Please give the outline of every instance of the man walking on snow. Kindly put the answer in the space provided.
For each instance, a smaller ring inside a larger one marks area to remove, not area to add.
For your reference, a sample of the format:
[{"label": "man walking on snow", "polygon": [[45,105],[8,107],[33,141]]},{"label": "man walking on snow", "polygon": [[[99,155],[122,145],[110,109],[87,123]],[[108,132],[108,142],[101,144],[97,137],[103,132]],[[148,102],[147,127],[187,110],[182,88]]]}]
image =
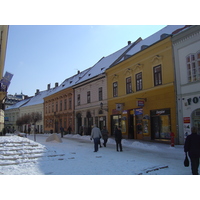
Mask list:
[{"label": "man walking on snow", "polygon": [[197,134],[197,128],[193,126],[191,130],[192,134],[188,135],[185,142],[184,147],[184,152],[186,153],[188,152],[191,162],[191,166],[192,174],[194,175],[198,175],[199,162],[200,156],[200,135]]},{"label": "man walking on snow", "polygon": [[92,130],[91,135],[91,139],[90,137],[91,141],[93,138],[94,142],[94,152],[97,152],[98,150],[98,145],[100,141],[100,139],[102,136],[100,129],[97,127],[96,128],[96,124],[95,124]]}]

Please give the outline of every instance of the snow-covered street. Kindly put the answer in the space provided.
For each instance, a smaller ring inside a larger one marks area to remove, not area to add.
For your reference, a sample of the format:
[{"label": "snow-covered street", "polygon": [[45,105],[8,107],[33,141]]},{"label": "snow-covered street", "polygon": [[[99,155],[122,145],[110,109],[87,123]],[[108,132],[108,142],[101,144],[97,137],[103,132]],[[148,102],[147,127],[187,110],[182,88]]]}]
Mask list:
[{"label": "snow-covered street", "polygon": [[[51,135],[47,134],[36,135],[36,142],[44,145],[46,150],[42,157],[33,162],[21,163],[17,165],[0,166],[0,174],[3,175],[191,175],[190,167],[184,167],[183,162],[184,158],[183,145],[177,145],[172,147],[168,144],[122,139],[123,152],[117,152],[115,146],[115,140],[109,137],[107,147],[99,148],[99,151],[95,153],[94,148],[93,141],[90,141],[90,136],[69,135],[65,135],[62,139],[62,143],[56,142],[57,141],[46,142],[46,139]],[[32,135],[28,135],[28,139],[34,141],[34,136]],[[1,141],[5,137],[0,137]]]}]

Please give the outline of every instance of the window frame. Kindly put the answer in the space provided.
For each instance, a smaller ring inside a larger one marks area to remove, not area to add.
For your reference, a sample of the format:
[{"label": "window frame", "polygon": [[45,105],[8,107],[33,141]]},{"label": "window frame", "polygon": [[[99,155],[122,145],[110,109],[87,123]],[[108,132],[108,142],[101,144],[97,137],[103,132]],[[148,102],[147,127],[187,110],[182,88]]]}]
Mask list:
[{"label": "window frame", "polygon": [[77,97],[77,104],[79,107],[80,103],[80,94],[78,94]]},{"label": "window frame", "polygon": [[102,101],[103,99],[103,89],[104,88],[100,87],[98,93],[99,91],[99,101]]},{"label": "window frame", "polygon": [[197,53],[193,53],[186,56],[186,61],[187,75],[187,79],[188,83],[199,81],[200,81],[200,51],[197,51]]},{"label": "window frame", "polygon": [[128,94],[132,93],[132,80],[131,76],[130,76],[126,78],[126,94]]},{"label": "window frame", "polygon": [[113,82],[113,97],[118,97],[118,82],[116,81],[117,82]]},{"label": "window frame", "polygon": [[[162,68],[161,64],[159,65],[158,65],[154,67],[153,67],[154,81],[154,86],[157,86],[162,85]],[[155,70],[158,68],[160,68],[160,70],[158,71]]]},{"label": "window frame", "polygon": [[91,95],[90,91],[87,91],[87,103],[91,103]]},{"label": "window frame", "polygon": [[140,73],[135,74],[136,86],[136,91],[141,91],[143,88],[143,83],[142,76],[142,72],[138,72]]}]

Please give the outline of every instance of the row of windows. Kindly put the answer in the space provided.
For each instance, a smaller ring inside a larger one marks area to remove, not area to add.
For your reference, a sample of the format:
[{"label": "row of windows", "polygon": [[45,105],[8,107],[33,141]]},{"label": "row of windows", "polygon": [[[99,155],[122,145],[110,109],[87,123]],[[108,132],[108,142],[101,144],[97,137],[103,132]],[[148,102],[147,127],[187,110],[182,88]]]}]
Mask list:
[{"label": "row of windows", "polygon": [[[61,111],[63,110],[67,110],[67,99],[63,99],[65,100],[60,100],[58,103],[58,100],[55,104],[55,108],[54,105],[54,101],[53,103],[48,105],[47,107],[46,105],[46,114],[48,113]],[[72,109],[72,100],[70,97],[68,100],[68,109]],[[58,108],[58,104],[60,104],[59,106],[59,110]]]},{"label": "row of windows", "polygon": [[[153,68],[154,78],[154,86],[162,85],[162,76],[161,65],[159,65]],[[139,91],[143,89],[143,81],[142,72],[135,74],[135,79],[136,91]],[[131,77],[127,77],[126,80],[126,94],[129,94],[133,92],[132,87],[132,82]],[[117,97],[118,95],[118,82],[114,82],[113,85],[113,97]]]},{"label": "row of windows", "polygon": [[[48,120],[50,119],[47,119],[45,125],[46,128],[52,128],[53,129],[55,125],[54,122],[54,120],[52,119]],[[71,119],[68,119],[68,125],[67,122],[67,118],[64,118],[63,124],[63,128],[66,128],[64,129],[68,128],[69,124],[71,123]],[[60,119],[59,122],[62,126],[62,119]]]},{"label": "row of windows", "polygon": [[200,52],[195,53],[197,54],[190,54],[190,55],[186,57],[187,71],[188,82],[192,82],[199,81],[200,79]]},{"label": "row of windows", "polygon": [[[98,100],[101,101],[103,100],[103,89],[101,86],[98,90]],[[91,103],[91,93],[89,90],[87,93],[87,103]],[[77,96],[77,105],[80,105],[81,100],[81,96],[79,93]]]}]

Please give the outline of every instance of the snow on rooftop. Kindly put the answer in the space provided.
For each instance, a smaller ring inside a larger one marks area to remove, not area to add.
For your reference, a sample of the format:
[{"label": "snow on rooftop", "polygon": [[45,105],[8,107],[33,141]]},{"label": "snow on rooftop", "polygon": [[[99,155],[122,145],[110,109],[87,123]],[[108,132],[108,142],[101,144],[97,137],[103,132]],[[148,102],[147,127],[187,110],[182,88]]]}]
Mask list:
[{"label": "snow on rooftop", "polygon": [[[169,25],[160,30],[143,40],[138,43],[129,50],[126,54],[127,55],[131,55],[131,56],[137,53],[142,50],[141,49],[142,47],[144,48],[152,45],[162,39],[161,36],[165,37],[166,36],[170,35],[176,30],[184,27],[186,25]],[[125,60],[124,59],[124,58],[120,60],[121,61]]]},{"label": "snow on rooftop", "polygon": [[120,56],[128,50],[128,48],[129,48],[133,45],[132,43],[128,45],[112,54],[108,55],[109,56],[104,57],[93,66],[77,83],[77,84],[87,80],[101,74],[105,72],[105,70],[111,66]]},{"label": "snow on rooftop", "polygon": [[4,109],[7,110],[15,109],[19,108],[25,104],[31,99],[29,98],[27,99],[25,99],[20,101],[15,104],[12,104],[14,105],[7,107],[9,108]]},{"label": "snow on rooftop", "polygon": [[44,99],[48,94],[50,91],[48,90],[44,91],[39,92],[37,95],[36,95],[31,98],[29,102],[22,106],[20,107],[32,106],[33,105],[42,104],[44,101],[43,97]]}]

